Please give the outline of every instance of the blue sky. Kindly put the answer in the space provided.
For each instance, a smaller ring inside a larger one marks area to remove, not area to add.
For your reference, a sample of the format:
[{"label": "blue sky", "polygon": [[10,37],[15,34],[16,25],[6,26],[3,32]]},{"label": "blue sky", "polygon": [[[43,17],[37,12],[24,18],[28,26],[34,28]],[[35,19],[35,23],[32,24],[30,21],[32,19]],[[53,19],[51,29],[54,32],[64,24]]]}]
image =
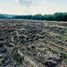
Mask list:
[{"label": "blue sky", "polygon": [[0,15],[1,13],[4,14],[20,14],[18,15],[27,14],[39,14],[37,13],[46,14],[51,14],[57,12],[67,12],[67,0],[0,0]]}]

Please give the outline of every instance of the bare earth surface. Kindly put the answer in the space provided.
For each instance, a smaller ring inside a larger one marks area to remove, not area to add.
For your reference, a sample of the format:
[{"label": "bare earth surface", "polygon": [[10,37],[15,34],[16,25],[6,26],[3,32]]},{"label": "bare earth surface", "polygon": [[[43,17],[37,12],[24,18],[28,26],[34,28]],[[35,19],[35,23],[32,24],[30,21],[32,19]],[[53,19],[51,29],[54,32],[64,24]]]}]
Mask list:
[{"label": "bare earth surface", "polygon": [[49,21],[42,21],[26,20],[5,20],[7,19],[3,20],[1,18],[0,23],[0,67],[67,67],[67,22],[63,22],[51,21],[47,22]]}]

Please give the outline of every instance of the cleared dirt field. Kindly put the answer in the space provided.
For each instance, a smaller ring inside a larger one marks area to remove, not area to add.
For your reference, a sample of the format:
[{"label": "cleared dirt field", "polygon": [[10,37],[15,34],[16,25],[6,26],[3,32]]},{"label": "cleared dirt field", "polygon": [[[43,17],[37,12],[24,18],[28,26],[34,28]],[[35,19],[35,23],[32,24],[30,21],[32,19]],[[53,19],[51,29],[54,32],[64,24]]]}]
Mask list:
[{"label": "cleared dirt field", "polygon": [[0,67],[67,67],[67,22],[57,21],[46,21],[30,20],[24,20],[16,19],[18,20],[14,19],[16,20],[11,19],[5,20],[7,19],[0,19]]}]

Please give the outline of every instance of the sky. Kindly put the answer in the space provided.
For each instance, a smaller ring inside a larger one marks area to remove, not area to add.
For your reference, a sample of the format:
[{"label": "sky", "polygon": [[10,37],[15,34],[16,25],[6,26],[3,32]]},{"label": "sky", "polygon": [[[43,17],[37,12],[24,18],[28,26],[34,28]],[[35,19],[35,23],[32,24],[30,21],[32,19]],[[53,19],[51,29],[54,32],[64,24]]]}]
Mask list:
[{"label": "sky", "polygon": [[0,0],[0,14],[10,14],[23,15],[28,15],[26,14],[30,15],[28,14],[34,14],[32,15],[37,14],[52,14],[56,12],[67,12],[67,0]]}]

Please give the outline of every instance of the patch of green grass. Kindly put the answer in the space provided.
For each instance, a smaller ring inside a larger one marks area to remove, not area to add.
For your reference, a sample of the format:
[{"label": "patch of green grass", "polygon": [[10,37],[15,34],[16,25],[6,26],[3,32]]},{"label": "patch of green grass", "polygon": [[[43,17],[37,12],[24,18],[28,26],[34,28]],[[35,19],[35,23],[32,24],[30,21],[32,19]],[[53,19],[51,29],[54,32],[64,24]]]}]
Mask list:
[{"label": "patch of green grass", "polygon": [[66,41],[67,39],[67,33],[62,34],[64,35],[60,35],[61,39]]},{"label": "patch of green grass", "polygon": [[65,53],[62,53],[62,56],[65,58],[63,59],[67,59],[67,53],[63,52]]}]

